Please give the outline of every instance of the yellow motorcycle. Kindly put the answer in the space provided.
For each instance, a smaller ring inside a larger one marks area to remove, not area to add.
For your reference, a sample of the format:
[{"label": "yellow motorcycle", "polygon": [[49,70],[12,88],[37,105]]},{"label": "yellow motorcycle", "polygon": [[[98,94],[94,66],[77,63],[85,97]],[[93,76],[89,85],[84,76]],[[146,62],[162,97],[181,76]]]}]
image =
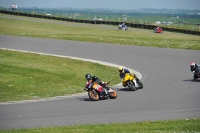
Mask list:
[{"label": "yellow motorcycle", "polygon": [[[94,88],[97,88],[101,85],[97,82],[91,82],[91,84],[89,84],[87,88],[84,89],[87,91],[88,91],[88,96],[89,96],[91,100],[96,101],[98,101],[100,99],[100,95],[99,92]],[[102,86],[103,88],[103,94],[104,98],[102,99],[108,99],[106,98],[115,99],[117,98],[117,91],[113,88],[108,86],[108,84],[111,82],[106,82],[108,83]]]},{"label": "yellow motorcycle", "polygon": [[124,78],[122,79],[122,83],[124,87],[128,86],[131,90],[136,91],[138,89],[142,89],[143,87],[143,85],[140,79],[134,74],[130,73],[126,73]]}]

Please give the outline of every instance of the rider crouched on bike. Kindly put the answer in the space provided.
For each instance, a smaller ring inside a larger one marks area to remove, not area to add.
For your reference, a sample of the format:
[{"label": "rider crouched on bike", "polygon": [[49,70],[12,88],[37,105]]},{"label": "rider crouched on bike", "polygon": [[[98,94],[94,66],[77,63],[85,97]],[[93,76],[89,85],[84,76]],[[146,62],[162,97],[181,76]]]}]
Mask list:
[{"label": "rider crouched on bike", "polygon": [[126,24],[125,26],[125,23],[123,23],[121,24],[122,28],[125,28]]},{"label": "rider crouched on bike", "polygon": [[[121,80],[121,82],[124,78],[126,74],[126,73],[130,73],[133,77],[134,75],[129,69],[125,68],[124,69],[121,65],[118,69],[119,69],[119,76]],[[123,84],[124,87],[127,85]]]},{"label": "rider crouched on bike", "polygon": [[157,31],[161,30],[160,29],[159,25],[157,28]]},{"label": "rider crouched on bike", "polygon": [[194,79],[200,78],[196,75],[200,75],[200,65],[197,64],[193,62],[190,62],[190,69],[192,73],[193,71],[194,75]]},{"label": "rider crouched on bike", "polygon": [[104,98],[104,94],[103,96],[104,91],[103,86],[104,86],[108,83],[106,82],[104,82],[97,77],[95,76],[91,76],[90,74],[86,74],[85,77],[86,81],[86,85],[85,88],[89,88],[92,87],[93,84],[91,83],[98,82],[99,84],[100,85],[96,88],[95,88],[99,93],[101,98]]}]

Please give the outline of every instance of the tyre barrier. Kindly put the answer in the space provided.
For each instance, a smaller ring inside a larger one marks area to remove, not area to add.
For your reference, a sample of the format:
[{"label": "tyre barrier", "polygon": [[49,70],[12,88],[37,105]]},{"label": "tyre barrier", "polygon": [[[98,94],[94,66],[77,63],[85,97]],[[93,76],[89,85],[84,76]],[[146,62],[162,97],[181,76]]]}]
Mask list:
[{"label": "tyre barrier", "polygon": [[[193,33],[194,35],[198,35],[198,31],[194,31]],[[199,31],[199,33],[200,33],[200,32]]]},{"label": "tyre barrier", "polygon": [[[118,22],[104,21],[88,20],[83,20],[67,18],[63,18],[52,16],[41,15],[37,14],[25,13],[16,11],[0,10],[0,13],[14,15],[30,17],[40,18],[51,19],[65,21],[74,22],[83,23],[100,24],[117,25],[121,24],[122,23],[124,22]],[[190,30],[179,29],[166,27],[162,27],[164,31],[176,32],[181,33],[187,34],[200,35],[200,31]],[[149,25],[134,23],[126,23],[128,27],[138,28],[147,29],[151,30],[157,27],[158,26],[153,25]]]},{"label": "tyre barrier", "polygon": [[134,28],[139,28],[139,24],[135,24],[136,27]]},{"label": "tyre barrier", "polygon": [[149,24],[148,29],[153,30],[154,29],[152,25],[150,25]]},{"label": "tyre barrier", "polygon": [[144,29],[144,24],[139,24],[139,28]]},{"label": "tyre barrier", "polygon": [[186,34],[189,34],[189,31],[188,30],[184,30],[185,35]]},{"label": "tyre barrier", "polygon": [[130,26],[131,27],[135,28],[135,24],[133,23],[131,23]]},{"label": "tyre barrier", "polygon": [[149,29],[149,25],[144,25],[144,29]]},{"label": "tyre barrier", "polygon": [[110,21],[107,22],[108,25],[112,25],[112,22]]}]

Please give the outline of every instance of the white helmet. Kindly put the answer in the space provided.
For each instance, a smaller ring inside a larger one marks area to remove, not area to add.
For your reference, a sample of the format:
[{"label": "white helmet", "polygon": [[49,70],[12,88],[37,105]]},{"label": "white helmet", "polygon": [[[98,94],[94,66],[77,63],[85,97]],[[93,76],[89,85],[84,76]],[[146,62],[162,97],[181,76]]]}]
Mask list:
[{"label": "white helmet", "polygon": [[194,62],[190,62],[190,67],[193,68],[195,67],[195,63]]}]

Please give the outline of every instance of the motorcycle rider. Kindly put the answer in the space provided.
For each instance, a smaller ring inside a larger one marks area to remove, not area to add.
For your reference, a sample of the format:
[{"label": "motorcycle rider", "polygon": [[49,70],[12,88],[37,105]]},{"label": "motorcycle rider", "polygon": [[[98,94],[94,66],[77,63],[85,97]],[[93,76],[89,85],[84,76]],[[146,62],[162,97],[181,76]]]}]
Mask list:
[{"label": "motorcycle rider", "polygon": [[156,30],[158,32],[160,28],[159,25]]},{"label": "motorcycle rider", "polygon": [[104,86],[108,83],[101,80],[96,76],[91,76],[91,74],[86,74],[85,76],[86,82],[87,80],[85,88],[90,88],[92,85],[92,83],[97,82],[99,83],[99,86],[96,88],[95,88],[99,93],[101,98],[102,98],[106,97],[103,95],[104,93],[103,85]]},{"label": "motorcycle rider", "polygon": [[190,68],[191,72],[195,73],[194,74],[193,78],[196,79],[200,77],[197,75],[200,75],[200,65],[197,64],[193,62],[190,62]]},{"label": "motorcycle rider", "polygon": [[125,27],[125,23],[122,23],[121,25],[123,30]]},{"label": "motorcycle rider", "polygon": [[[125,68],[124,68],[121,66],[117,69],[119,69],[119,76],[121,80],[121,82],[124,78],[126,73],[130,73],[133,77],[134,75],[129,69]],[[124,87],[127,85],[123,84]]]}]

